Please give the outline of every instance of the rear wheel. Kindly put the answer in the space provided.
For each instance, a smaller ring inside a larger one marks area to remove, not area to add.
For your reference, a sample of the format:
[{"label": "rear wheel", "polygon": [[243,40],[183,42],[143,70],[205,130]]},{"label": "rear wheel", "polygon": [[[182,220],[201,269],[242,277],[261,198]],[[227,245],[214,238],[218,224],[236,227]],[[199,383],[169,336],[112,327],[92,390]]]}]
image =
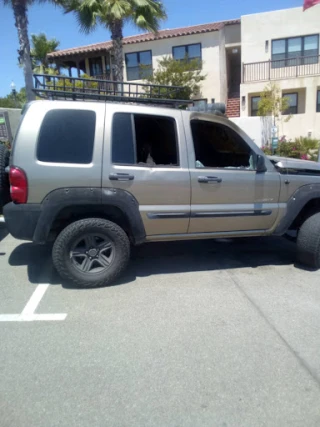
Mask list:
[{"label": "rear wheel", "polygon": [[52,256],[54,265],[61,276],[81,287],[98,287],[110,284],[125,270],[130,256],[130,242],[125,232],[116,224],[107,220],[94,218],[78,220],[66,227],[59,235],[54,243]]},{"label": "rear wheel", "polygon": [[2,213],[2,209],[5,204],[9,203],[10,199],[11,201],[10,194],[10,189],[9,178],[8,174],[5,170],[6,168],[9,164],[9,160],[10,154],[7,148],[2,144],[0,144],[0,214]]},{"label": "rear wheel", "polygon": [[320,269],[320,213],[317,213],[306,220],[302,225],[299,231],[297,241],[297,258],[300,263],[308,266],[315,269]]}]

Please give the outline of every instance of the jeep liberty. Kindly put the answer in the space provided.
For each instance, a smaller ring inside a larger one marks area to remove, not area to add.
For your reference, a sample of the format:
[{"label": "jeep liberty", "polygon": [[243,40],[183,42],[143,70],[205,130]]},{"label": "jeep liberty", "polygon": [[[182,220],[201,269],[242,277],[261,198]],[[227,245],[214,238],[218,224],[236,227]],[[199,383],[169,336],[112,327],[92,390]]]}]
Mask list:
[{"label": "jeep liberty", "polygon": [[3,207],[7,230],[16,238],[42,244],[53,242],[52,256],[54,265],[60,275],[81,287],[93,287],[106,285],[114,281],[125,269],[130,257],[130,244],[137,245],[147,242],[253,236],[284,235],[291,229],[297,233],[297,261],[316,269],[320,267],[320,164],[315,162],[273,157],[268,158],[240,128],[223,116],[175,109],[114,103],[62,101],[34,101],[25,108],[13,146],[8,167],[8,155],[3,145],[0,152],[1,199],[8,201],[9,185],[4,169],[9,170],[11,201]]}]

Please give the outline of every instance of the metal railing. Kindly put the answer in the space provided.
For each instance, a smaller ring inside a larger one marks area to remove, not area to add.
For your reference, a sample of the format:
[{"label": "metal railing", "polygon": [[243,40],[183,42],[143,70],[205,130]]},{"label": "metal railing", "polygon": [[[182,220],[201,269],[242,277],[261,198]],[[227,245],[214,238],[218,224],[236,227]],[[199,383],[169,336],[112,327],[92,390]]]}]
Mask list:
[{"label": "metal railing", "polygon": [[183,99],[186,88],[178,86],[171,86],[124,82],[120,82],[108,80],[92,78],[78,78],[63,76],[56,76],[41,74],[34,74],[34,92],[40,97],[50,99],[81,100],[93,100],[110,101],[160,104],[174,106],[178,106],[188,104],[192,104],[192,101]]},{"label": "metal railing", "polygon": [[316,75],[320,74],[320,55],[315,56],[308,56],[276,60],[243,64],[243,83],[262,81],[276,80],[293,78]]}]

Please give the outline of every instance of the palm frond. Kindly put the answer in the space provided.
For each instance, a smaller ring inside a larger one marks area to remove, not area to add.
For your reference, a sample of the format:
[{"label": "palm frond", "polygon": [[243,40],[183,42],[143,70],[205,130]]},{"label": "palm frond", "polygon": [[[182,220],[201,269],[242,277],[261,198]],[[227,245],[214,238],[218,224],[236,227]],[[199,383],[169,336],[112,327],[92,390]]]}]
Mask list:
[{"label": "palm frond", "polygon": [[105,2],[110,4],[109,11],[109,17],[113,20],[122,20],[132,13],[132,10],[130,2],[126,0],[112,0],[114,1]]},{"label": "palm frond", "polygon": [[155,33],[159,30],[161,21],[166,19],[167,15],[163,6],[160,2],[153,0],[133,0],[135,4],[134,11],[131,18],[134,24],[138,27],[144,30],[150,31]]},{"label": "palm frond", "polygon": [[97,20],[101,13],[101,0],[58,0],[60,4],[64,9],[66,13],[74,13],[79,26],[80,32],[88,33],[95,28],[97,24]]}]

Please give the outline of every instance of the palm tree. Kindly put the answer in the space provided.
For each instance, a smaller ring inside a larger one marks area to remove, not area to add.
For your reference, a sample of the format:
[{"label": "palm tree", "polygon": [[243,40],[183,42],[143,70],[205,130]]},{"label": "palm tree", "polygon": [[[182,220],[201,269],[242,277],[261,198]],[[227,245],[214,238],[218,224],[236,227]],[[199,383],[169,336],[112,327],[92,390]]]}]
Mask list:
[{"label": "palm tree", "polygon": [[156,33],[159,29],[160,25],[160,21],[166,19],[166,13],[162,4],[157,0],[62,0],[58,2],[65,8],[66,13],[75,12],[81,31],[89,32],[97,26],[97,24],[101,24],[107,28],[111,33],[111,38],[113,43],[114,63],[114,78],[118,81],[123,81],[123,28],[125,23],[130,21],[138,28]]},{"label": "palm tree", "polygon": [[39,35],[32,34],[31,39],[32,45],[31,54],[33,69],[34,72],[39,73],[53,74],[57,71],[52,67],[51,68],[47,58],[47,54],[56,51],[60,43],[59,41],[54,38],[49,40],[44,33],[37,34]]},{"label": "palm tree", "polygon": [[28,35],[28,25],[27,8],[33,0],[3,0],[4,4],[12,6],[15,21],[15,25],[17,29],[19,42],[18,59],[23,68],[25,83],[26,90],[27,100],[30,101],[35,99],[35,95],[32,89],[33,89],[32,63],[30,55],[30,45]]}]

